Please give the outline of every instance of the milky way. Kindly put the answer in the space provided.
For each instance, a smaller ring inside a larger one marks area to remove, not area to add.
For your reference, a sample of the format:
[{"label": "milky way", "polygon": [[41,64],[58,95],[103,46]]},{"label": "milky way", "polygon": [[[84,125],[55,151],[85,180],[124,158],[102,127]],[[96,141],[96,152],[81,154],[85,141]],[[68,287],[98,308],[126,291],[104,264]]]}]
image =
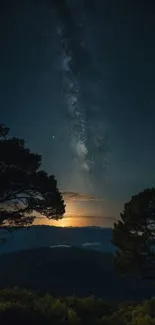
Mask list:
[{"label": "milky way", "polygon": [[[94,74],[92,69],[93,65],[93,60],[89,51],[86,46],[86,42],[84,37],[86,16],[82,1],[73,3],[68,1],[63,3],[62,7],[59,2],[56,3],[54,12],[57,22],[56,32],[60,40],[62,50],[61,55],[61,64],[63,83],[63,88],[67,105],[67,113],[66,115],[69,122],[69,130],[70,142],[75,161],[77,162],[82,172],[86,173],[91,179],[95,179],[98,173],[102,173],[105,169],[106,164],[105,135],[105,126],[99,117],[101,108],[97,105],[97,100],[93,98],[93,82]],[[90,87],[89,92],[89,105],[85,100],[85,93],[88,87],[87,83],[92,86],[92,94]],[[96,103],[94,106],[90,104],[92,97],[92,103]],[[85,79],[85,85],[83,82]]]},{"label": "milky way", "polygon": [[155,184],[154,166],[155,162],[155,152],[154,148],[155,138],[154,124],[155,118],[155,94],[154,90],[155,80],[155,49],[154,36],[155,6],[153,1],[73,0],[42,0],[14,1],[8,0],[5,6],[3,0],[0,8],[1,16],[1,39],[0,110],[1,122],[10,127],[11,135],[23,138],[32,152],[38,152],[42,157],[42,164],[41,168],[50,174],[54,174],[58,182],[58,188],[63,192],[76,192],[80,194],[87,194],[93,197],[105,197],[103,202],[77,202],[70,205],[68,212],[72,214],[118,217],[123,208],[124,203],[128,201],[131,196]]}]

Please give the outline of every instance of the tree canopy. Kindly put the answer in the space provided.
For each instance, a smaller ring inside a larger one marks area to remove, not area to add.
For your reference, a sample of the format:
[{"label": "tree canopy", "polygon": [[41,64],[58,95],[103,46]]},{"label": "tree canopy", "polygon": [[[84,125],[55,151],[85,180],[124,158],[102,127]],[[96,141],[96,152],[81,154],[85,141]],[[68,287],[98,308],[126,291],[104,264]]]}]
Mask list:
[{"label": "tree canopy", "polygon": [[132,272],[133,273],[146,278],[150,278],[155,277],[155,188],[150,188],[152,189],[147,189],[132,197],[130,201],[124,205],[124,211],[120,214],[121,220],[114,224],[112,243],[116,246],[117,249],[114,261],[116,268],[119,272],[126,273]]},{"label": "tree canopy", "polygon": [[3,125],[0,125],[0,226],[26,226],[31,225],[37,213],[50,219],[58,219],[62,218],[65,212],[65,207],[62,195],[61,194],[57,187],[57,181],[53,175],[49,175],[44,171],[40,169],[42,159],[41,155],[31,152],[29,148],[27,148],[24,140],[19,138],[9,137],[9,129]]},{"label": "tree canopy", "polygon": [[128,302],[117,302],[104,301],[103,299],[93,296],[84,297],[80,298],[75,296],[65,297],[57,297],[53,296],[48,293],[41,293],[24,289],[16,288],[11,289],[9,288],[4,290],[0,290],[0,322],[4,325],[10,325],[14,324],[19,325],[25,325],[29,324],[38,325],[47,325],[51,324],[58,325],[155,325],[155,298],[154,298],[138,303],[130,301]]}]

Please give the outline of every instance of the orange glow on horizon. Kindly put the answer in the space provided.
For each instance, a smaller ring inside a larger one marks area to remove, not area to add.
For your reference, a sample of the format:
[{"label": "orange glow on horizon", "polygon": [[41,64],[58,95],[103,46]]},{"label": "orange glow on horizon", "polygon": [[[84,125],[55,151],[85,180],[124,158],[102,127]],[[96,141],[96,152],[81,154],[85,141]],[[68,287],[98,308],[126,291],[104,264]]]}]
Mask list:
[{"label": "orange glow on horizon", "polygon": [[49,226],[66,227],[79,227],[94,226],[109,227],[113,226],[113,222],[111,219],[99,217],[93,217],[73,215],[74,216],[65,216],[61,219],[57,221],[55,220],[50,220],[45,217],[40,217],[35,219],[34,224],[35,225],[45,225]]},{"label": "orange glow on horizon", "polygon": [[70,202],[66,202],[66,210],[64,215],[63,218],[57,221],[55,220],[49,220],[48,218],[39,216],[40,217],[36,217],[33,224],[36,225],[46,225],[62,227],[78,227],[82,226],[83,222],[83,213],[79,213],[79,212],[75,204]]},{"label": "orange glow on horizon", "polygon": [[65,214],[62,219],[58,220],[59,221],[53,220],[49,220],[48,218],[40,216],[36,217],[33,224],[36,225],[45,225],[49,226],[66,227],[79,227],[94,226],[109,227],[113,225],[113,221],[109,218],[104,218],[103,216],[99,215],[94,217],[87,211],[79,211],[80,207],[77,207],[74,203],[68,202],[67,202],[66,206],[66,210]]},{"label": "orange glow on horizon", "polygon": [[[91,225],[89,224],[89,220],[86,219],[88,218],[83,217],[79,217],[79,218],[75,216],[71,217],[68,217],[64,216],[61,220],[55,221],[57,220],[49,220],[46,218],[45,217],[41,218],[36,218],[34,222],[34,225],[46,225],[50,226],[65,227],[79,227]],[[96,226],[96,223],[95,224]]]}]

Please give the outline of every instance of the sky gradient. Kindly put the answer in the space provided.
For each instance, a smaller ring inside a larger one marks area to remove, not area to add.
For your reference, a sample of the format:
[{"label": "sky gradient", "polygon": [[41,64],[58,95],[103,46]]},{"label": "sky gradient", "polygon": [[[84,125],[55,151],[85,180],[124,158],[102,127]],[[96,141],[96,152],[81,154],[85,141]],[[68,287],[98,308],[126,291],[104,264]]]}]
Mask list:
[{"label": "sky gradient", "polygon": [[[124,203],[130,199],[131,195],[135,194],[147,187],[155,186],[155,132],[154,128],[155,120],[155,47],[154,34],[155,6],[151,0],[144,4],[138,1],[90,0],[64,0],[30,1],[16,1],[1,5],[0,12],[1,37],[0,68],[0,122],[5,124],[11,128],[11,135],[22,137],[26,140],[28,146],[34,151],[42,154],[43,158],[42,168],[56,176],[59,189],[63,192],[66,204],[66,217],[58,223],[45,221],[46,224],[57,224],[63,226],[77,226],[90,225],[111,226],[114,220],[118,219]],[[43,219],[38,218],[37,223],[44,223]]]}]

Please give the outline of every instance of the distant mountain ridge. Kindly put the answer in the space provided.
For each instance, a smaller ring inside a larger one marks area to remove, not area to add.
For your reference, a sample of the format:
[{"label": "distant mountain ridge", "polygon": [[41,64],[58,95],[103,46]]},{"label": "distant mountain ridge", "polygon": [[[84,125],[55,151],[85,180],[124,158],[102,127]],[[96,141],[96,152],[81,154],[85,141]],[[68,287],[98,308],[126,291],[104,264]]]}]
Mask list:
[{"label": "distant mountain ridge", "polygon": [[7,236],[7,241],[0,246],[0,254],[18,251],[43,247],[47,247],[61,245],[73,246],[82,247],[92,248],[101,251],[110,252],[114,252],[115,247],[111,244],[112,230],[111,228],[89,227],[79,227],[75,228],[71,227],[65,228],[50,226],[33,226],[28,229],[15,230],[8,235],[7,232],[5,235],[3,230],[0,231],[0,237]]}]

